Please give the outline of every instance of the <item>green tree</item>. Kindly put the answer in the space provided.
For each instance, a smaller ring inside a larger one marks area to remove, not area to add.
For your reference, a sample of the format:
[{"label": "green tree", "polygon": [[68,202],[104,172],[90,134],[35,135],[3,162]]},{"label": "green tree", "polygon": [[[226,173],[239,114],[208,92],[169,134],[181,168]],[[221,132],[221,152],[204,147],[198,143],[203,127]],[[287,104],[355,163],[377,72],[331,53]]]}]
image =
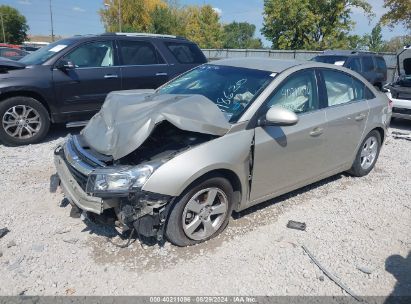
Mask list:
[{"label": "green tree", "polygon": [[185,35],[185,23],[183,11],[178,6],[174,6],[169,4],[167,7],[163,7],[157,6],[151,14],[151,22],[150,31],[151,33],[164,34],[178,35],[182,36]]},{"label": "green tree", "polygon": [[223,48],[231,48],[235,49],[237,48],[241,49],[248,48],[262,48],[262,43],[260,39],[254,37],[255,32],[256,28],[255,25],[245,22],[232,22],[232,23],[224,25],[224,35],[225,33]]},{"label": "green tree", "polygon": [[383,45],[382,51],[387,52],[396,52],[401,49],[406,45],[410,45],[411,43],[411,35],[406,35],[404,36],[397,36],[390,39],[389,41],[385,42],[384,47]]},{"label": "green tree", "polygon": [[13,44],[20,44],[27,39],[27,32],[29,28],[27,24],[26,18],[21,14],[20,14],[18,10],[10,6],[4,5],[0,5],[0,14],[3,20],[4,28],[2,28],[2,24],[0,21],[0,41],[4,41],[3,32],[4,30],[5,38],[6,42]]},{"label": "green tree", "polygon": [[262,32],[272,43],[272,47],[278,49],[299,49],[322,50],[332,48],[346,48],[350,44],[349,33],[355,23],[351,20],[351,13],[353,8],[362,9],[369,18],[373,15],[370,4],[365,0],[290,0],[286,1],[278,0],[264,0],[264,24]]},{"label": "green tree", "polygon": [[195,42],[202,48],[222,48],[223,44],[224,37],[224,33],[223,28],[220,22],[220,17],[213,9],[210,5],[200,6],[190,6],[185,8],[183,13],[185,16],[186,23],[185,24],[185,36],[189,39]]},{"label": "green tree", "polygon": [[388,8],[390,10],[380,18],[383,25],[387,25],[391,28],[398,24],[402,24],[409,30],[411,35],[411,0],[384,0],[384,8]]},{"label": "green tree", "polygon": [[167,7],[167,3],[162,0],[130,0],[126,1],[112,0],[104,0],[106,8],[99,10],[100,16],[107,32],[119,32],[119,5],[121,2],[121,14],[122,32],[146,32],[150,30],[152,22],[151,15],[156,8],[163,8]]},{"label": "green tree", "polygon": [[371,34],[368,35],[368,34],[364,36],[365,43],[370,51],[379,52],[383,50],[385,43],[383,40],[382,36],[382,32],[381,25],[377,24],[372,30]]}]

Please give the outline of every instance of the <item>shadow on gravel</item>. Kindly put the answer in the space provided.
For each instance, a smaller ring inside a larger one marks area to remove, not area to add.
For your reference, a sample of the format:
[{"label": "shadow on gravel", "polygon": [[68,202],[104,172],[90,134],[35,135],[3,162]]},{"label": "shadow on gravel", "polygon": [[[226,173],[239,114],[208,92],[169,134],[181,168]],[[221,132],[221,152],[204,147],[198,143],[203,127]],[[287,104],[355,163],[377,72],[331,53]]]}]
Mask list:
[{"label": "shadow on gravel", "polygon": [[405,303],[411,303],[411,250],[405,259],[399,255],[393,255],[387,258],[385,262],[385,270],[390,273],[396,278],[397,282],[392,292],[386,300],[384,304]]},{"label": "shadow on gravel", "polygon": [[256,205],[242,211],[233,213],[233,219],[239,219],[245,216],[260,210],[279,203],[312,190],[325,185],[329,183],[334,182],[346,176],[346,173],[341,173],[336,175],[335,175],[320,181],[298,189],[280,196],[262,203]]},{"label": "shadow on gravel", "polygon": [[81,131],[82,127],[74,128],[66,128],[65,125],[61,124],[56,124],[51,126],[47,136],[46,137],[41,143],[52,141],[57,139],[66,137],[69,134],[77,134]]},{"label": "shadow on gravel", "polygon": [[390,128],[394,128],[406,131],[411,131],[411,120],[396,119],[392,119],[390,124]]}]

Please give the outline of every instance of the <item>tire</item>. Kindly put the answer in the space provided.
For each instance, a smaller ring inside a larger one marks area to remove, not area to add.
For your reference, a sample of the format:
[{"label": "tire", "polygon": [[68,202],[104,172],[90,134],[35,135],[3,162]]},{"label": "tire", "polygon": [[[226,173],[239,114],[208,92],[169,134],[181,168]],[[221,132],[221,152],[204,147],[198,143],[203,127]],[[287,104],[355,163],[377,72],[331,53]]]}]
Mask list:
[{"label": "tire", "polygon": [[13,146],[26,145],[40,142],[46,135],[50,126],[50,120],[48,111],[45,108],[38,100],[28,97],[18,96],[20,97],[12,97],[0,102],[0,141],[6,145]]},{"label": "tire", "polygon": [[[351,168],[348,172],[349,173],[354,176],[361,177],[369,174],[374,167],[379,155],[381,148],[381,137],[379,131],[373,130],[367,135],[361,144],[356,156],[355,160]],[[374,147],[369,145],[373,143],[377,146]]]},{"label": "tire", "polygon": [[[227,225],[233,209],[233,190],[231,184],[227,179],[220,177],[209,177],[211,178],[201,180],[189,187],[176,201],[169,214],[166,226],[166,238],[173,244],[181,247],[194,245],[210,239],[221,233]],[[208,200],[208,196],[213,194],[216,190],[215,200],[210,204]],[[190,234],[191,228],[195,226],[200,220],[200,223],[195,230]],[[213,212],[221,212],[225,208],[225,214],[213,214]],[[226,198],[225,207],[223,202]],[[197,210],[202,207],[201,211]],[[197,213],[193,211],[195,208]],[[206,226],[211,228],[206,229]]]}]

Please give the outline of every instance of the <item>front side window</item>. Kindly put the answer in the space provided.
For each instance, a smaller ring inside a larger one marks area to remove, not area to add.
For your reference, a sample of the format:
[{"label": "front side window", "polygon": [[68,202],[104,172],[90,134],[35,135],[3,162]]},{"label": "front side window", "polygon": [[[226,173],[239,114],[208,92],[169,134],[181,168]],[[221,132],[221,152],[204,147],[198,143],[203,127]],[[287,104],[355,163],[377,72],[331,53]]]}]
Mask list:
[{"label": "front side window", "polygon": [[319,109],[319,101],[317,91],[316,80],[315,75],[313,70],[307,70],[309,71],[298,72],[286,80],[269,100],[267,104],[267,109],[273,106],[280,106],[298,114],[308,112]]},{"label": "front side window", "polygon": [[125,65],[150,65],[159,63],[158,58],[156,50],[152,44],[147,42],[140,41],[124,40],[120,40],[119,43],[120,47],[120,51],[122,59],[122,63]]},{"label": "front side window", "polygon": [[113,46],[111,41],[104,42],[98,41],[100,42],[95,42],[89,43],[82,45],[64,57],[64,59],[71,62],[78,68],[104,67],[109,67],[114,65]]},{"label": "front side window", "polygon": [[370,56],[366,56],[362,58],[363,64],[363,71],[365,72],[369,72],[374,70],[374,64],[372,58]]},{"label": "front side window", "polygon": [[175,79],[159,89],[156,93],[163,94],[198,94],[206,97],[216,104],[219,108],[226,116],[230,122],[234,122],[238,120],[244,112],[247,106],[253,102],[254,100],[272,80],[276,74],[271,72],[237,67],[205,64]]},{"label": "front side window", "polygon": [[360,81],[354,78],[349,75],[342,72],[329,70],[323,70],[322,72],[326,87],[328,99],[328,106],[333,106],[348,103],[350,102],[364,99],[364,93],[365,85]]}]

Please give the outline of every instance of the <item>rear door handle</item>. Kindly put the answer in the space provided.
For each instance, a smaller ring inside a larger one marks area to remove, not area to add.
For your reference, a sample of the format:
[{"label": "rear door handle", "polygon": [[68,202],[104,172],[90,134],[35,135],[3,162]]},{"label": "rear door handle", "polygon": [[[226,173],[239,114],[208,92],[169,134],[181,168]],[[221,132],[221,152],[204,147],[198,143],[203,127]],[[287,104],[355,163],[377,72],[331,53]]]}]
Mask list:
[{"label": "rear door handle", "polygon": [[317,128],[315,128],[310,132],[310,136],[315,137],[320,135],[323,134],[323,130],[324,132],[323,128],[315,127]]},{"label": "rear door handle", "polygon": [[361,114],[355,117],[356,122],[357,121],[361,121],[365,119],[366,117],[366,115],[365,114]]},{"label": "rear door handle", "polygon": [[104,75],[104,77],[105,79],[109,79],[118,78],[118,75],[114,74],[108,74]]},{"label": "rear door handle", "polygon": [[157,76],[167,76],[168,74],[169,73],[160,72],[155,74]]}]

